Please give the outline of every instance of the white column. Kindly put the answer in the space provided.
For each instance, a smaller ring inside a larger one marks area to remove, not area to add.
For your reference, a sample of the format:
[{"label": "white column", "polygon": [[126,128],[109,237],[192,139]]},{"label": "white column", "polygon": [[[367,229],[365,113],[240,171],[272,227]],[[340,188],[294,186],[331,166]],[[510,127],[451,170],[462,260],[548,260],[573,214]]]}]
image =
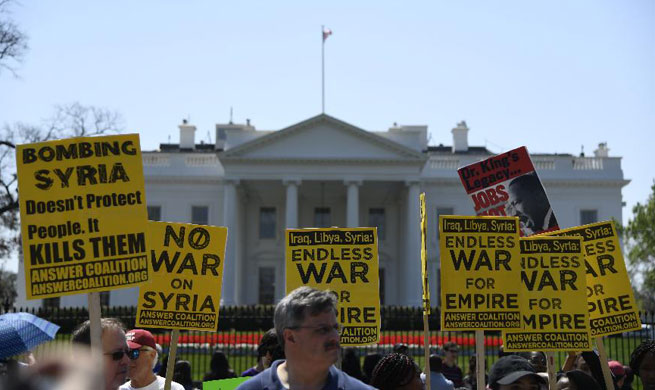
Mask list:
[{"label": "white column", "polygon": [[420,306],[422,294],[421,271],[420,248],[421,243],[420,236],[420,212],[419,199],[420,185],[418,180],[406,181],[407,190],[406,209],[406,220],[405,255],[404,264],[400,266],[404,271],[404,279],[403,284],[404,298],[404,305]]},{"label": "white column", "polygon": [[286,187],[286,215],[285,224],[286,228],[298,228],[298,187],[301,181],[298,179],[284,179],[283,183]]},{"label": "white column", "polygon": [[227,227],[228,231],[224,264],[224,271],[222,287],[222,301],[224,305],[233,305],[237,303],[235,298],[237,279],[236,281],[237,273],[237,248],[239,236],[237,229],[237,194],[236,187],[238,184],[238,180],[226,180],[224,183],[224,211],[223,215],[224,219],[223,224]]},{"label": "white column", "polygon": [[347,187],[347,227],[359,227],[359,187],[363,181],[360,180],[345,180],[344,183]]}]

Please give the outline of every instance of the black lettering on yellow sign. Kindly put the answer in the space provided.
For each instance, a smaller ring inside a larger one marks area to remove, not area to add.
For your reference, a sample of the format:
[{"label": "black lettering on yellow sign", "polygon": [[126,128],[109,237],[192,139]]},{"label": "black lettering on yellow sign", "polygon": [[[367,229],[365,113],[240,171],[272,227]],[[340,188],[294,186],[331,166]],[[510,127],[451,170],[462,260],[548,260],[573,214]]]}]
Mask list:
[{"label": "black lettering on yellow sign", "polygon": [[[207,294],[202,301],[198,294],[172,293],[167,294],[162,292],[148,291],[144,293],[144,302],[142,307],[149,309],[157,307],[163,310],[169,310],[180,311],[180,310],[196,312],[203,311],[216,312],[215,305],[211,296]],[[163,307],[158,305],[158,301],[162,303]]]},{"label": "black lettering on yellow sign", "polygon": [[336,262],[330,264],[330,270],[326,278],[325,274],[329,263],[321,263],[319,268],[317,269],[316,263],[309,263],[305,264],[301,263],[296,264],[299,274],[303,283],[305,284],[309,283],[312,278],[315,283],[322,283],[325,276],[325,283],[329,284],[336,279],[343,283],[357,283],[357,279],[367,284],[369,281],[367,277],[368,269],[368,265],[363,262],[351,262],[350,267],[345,269],[350,271],[349,277],[348,279],[340,263]]},{"label": "black lettering on yellow sign", "polygon": [[[168,273],[175,273],[180,274],[189,271],[194,275],[198,275],[198,267],[193,253],[189,252],[180,260],[182,253],[176,251],[171,259],[168,251],[163,251],[157,256],[155,250],[151,250],[151,258],[153,269],[157,273],[164,264]],[[203,249],[209,245],[210,241],[210,233],[204,228],[199,226],[191,229],[187,238],[188,243],[193,249],[198,250]],[[201,276],[210,273],[215,276],[218,276],[218,270],[221,261],[218,255],[210,253],[203,253],[200,271]],[[180,225],[178,233],[175,231],[175,227],[170,225],[166,225],[164,241],[164,246],[171,246],[171,240],[180,248],[184,247],[186,228]]]},{"label": "black lettering on yellow sign", "polygon": [[486,250],[475,250],[475,249],[468,251],[468,258],[467,255],[467,251],[463,250],[456,251],[451,249],[449,253],[455,269],[458,272],[463,264],[465,270],[470,271],[475,263],[474,270],[477,271],[481,268],[484,268],[490,271],[494,270],[497,271],[501,269],[501,265],[506,270],[511,270],[509,263],[511,259],[511,255],[509,251],[505,250],[495,250],[493,254],[493,265],[491,258]]},{"label": "black lettering on yellow sign", "polygon": [[[562,269],[551,272],[550,270],[540,270],[521,270],[521,280],[528,289],[530,291],[541,291],[546,288],[550,288],[554,291],[566,291],[567,287],[572,290],[577,290],[576,282],[577,280],[577,276],[574,270],[570,270]],[[560,278],[553,277],[553,273]]]},{"label": "black lettering on yellow sign", "polygon": [[523,315],[524,324],[531,329],[538,330],[546,328],[561,329],[587,329],[587,324],[584,314],[553,313],[551,314],[535,314],[533,313],[528,315]]},{"label": "black lettering on yellow sign", "polygon": [[609,273],[614,274],[618,272],[614,266],[614,257],[610,254],[604,254],[596,257],[596,264],[592,264],[586,261],[585,262],[586,269],[586,273],[595,277],[604,276]]},{"label": "black lettering on yellow sign", "polygon": [[37,182],[35,186],[42,190],[49,190],[55,182],[57,178],[61,188],[69,188],[74,171],[77,179],[75,183],[79,186],[113,183],[120,181],[125,182],[129,182],[130,180],[125,169],[121,163],[117,161],[109,169],[106,164],[97,164],[96,166],[88,165],[82,165],[75,168],[69,167],[64,170],[57,168],[51,170],[47,169],[41,169],[34,172],[34,176]]},{"label": "black lettering on yellow sign", "polygon": [[626,294],[627,295],[621,295],[617,297],[610,297],[599,299],[588,300],[589,313],[597,311],[602,315],[617,312],[622,312],[629,311],[634,309],[630,302],[630,296]]}]

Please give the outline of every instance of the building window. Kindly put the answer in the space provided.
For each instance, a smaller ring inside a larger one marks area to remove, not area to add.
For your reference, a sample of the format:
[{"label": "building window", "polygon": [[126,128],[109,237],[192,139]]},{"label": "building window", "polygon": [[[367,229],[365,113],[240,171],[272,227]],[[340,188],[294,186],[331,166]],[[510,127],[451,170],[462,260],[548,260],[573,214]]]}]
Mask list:
[{"label": "building window", "polygon": [[320,228],[331,227],[331,212],[329,207],[316,207],[314,213],[314,227]]},{"label": "building window", "polygon": [[60,297],[55,297],[53,298],[44,298],[42,302],[42,306],[44,309],[48,309],[59,308],[60,306]]},{"label": "building window", "polygon": [[276,211],[275,207],[260,207],[259,224],[259,239],[272,239],[276,238]]},{"label": "building window", "polygon": [[386,236],[385,209],[383,208],[369,208],[369,227],[377,227],[378,239],[380,240],[384,240]]},{"label": "building window", "polygon": [[147,206],[147,209],[148,219],[154,221],[161,221],[161,206]]},{"label": "building window", "polygon": [[379,287],[380,305],[384,305],[385,303],[385,269],[380,267],[379,272]]},{"label": "building window", "polygon": [[259,267],[259,304],[273,304],[275,295],[275,267]]},{"label": "building window", "polygon": [[192,206],[192,216],[191,223],[196,224],[204,225],[208,225],[208,207],[206,206]]},{"label": "building window", "polygon": [[596,210],[581,210],[580,213],[580,224],[583,225],[597,222],[598,220],[598,211]]},{"label": "building window", "polygon": [[439,230],[438,226],[439,222],[439,217],[442,215],[454,215],[454,209],[451,207],[437,207],[436,211],[437,217],[436,215],[437,226],[436,233],[437,239],[439,236]]},{"label": "building window", "polygon": [[110,291],[103,291],[99,293],[100,303],[101,306],[108,307],[110,304]]}]

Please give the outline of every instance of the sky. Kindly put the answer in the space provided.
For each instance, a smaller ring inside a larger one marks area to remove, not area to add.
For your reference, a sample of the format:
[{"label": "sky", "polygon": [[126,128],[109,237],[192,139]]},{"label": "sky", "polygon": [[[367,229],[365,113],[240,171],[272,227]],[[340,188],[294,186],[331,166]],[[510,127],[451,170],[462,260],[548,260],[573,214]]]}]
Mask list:
[{"label": "sky", "polygon": [[[432,1],[275,1],[72,1],[22,1],[11,5],[11,18],[29,37],[29,49],[15,75],[0,72],[0,125],[21,122],[39,124],[53,115],[55,105],[76,102],[115,110],[123,116],[123,132],[139,132],[143,150],[156,150],[160,143],[179,142],[178,126],[184,117],[197,126],[196,141],[214,142],[214,124],[228,122],[232,109],[234,122],[243,123],[248,119],[259,130],[278,130],[321,113],[321,25],[333,31],[325,43],[325,113],[364,129],[381,132],[394,124],[428,126],[431,145],[452,145],[451,129],[462,119],[469,125],[469,146],[485,146],[497,153],[525,144],[531,153],[563,153],[592,155],[599,142],[607,142],[611,156],[621,156],[624,176],[632,182],[623,188],[625,222],[630,217],[633,204],[647,200],[654,179],[655,155],[655,4],[652,0]],[[18,265],[12,260],[6,268],[14,271]]]}]

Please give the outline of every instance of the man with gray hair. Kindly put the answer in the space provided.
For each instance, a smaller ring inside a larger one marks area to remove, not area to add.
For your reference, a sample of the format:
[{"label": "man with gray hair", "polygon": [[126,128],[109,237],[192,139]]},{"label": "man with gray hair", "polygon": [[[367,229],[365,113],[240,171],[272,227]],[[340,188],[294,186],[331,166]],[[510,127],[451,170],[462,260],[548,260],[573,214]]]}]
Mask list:
[{"label": "man with gray hair", "polygon": [[285,389],[362,390],[368,390],[373,388],[349,376],[332,365],[337,361],[340,351],[339,339],[341,327],[337,320],[336,298],[333,293],[304,286],[293,290],[277,304],[274,315],[274,323],[275,329],[286,356],[286,360],[277,360],[266,370],[240,385],[236,390],[281,390]]},{"label": "man with gray hair", "polygon": [[[130,361],[128,368],[128,376],[130,380],[121,386],[119,390],[163,390],[165,385],[165,378],[154,374],[153,369],[157,363],[158,359],[157,345],[153,336],[149,331],[141,329],[134,329],[126,333],[127,344],[131,351],[134,359]],[[183,386],[176,382],[171,382],[171,390],[184,390]]]}]

